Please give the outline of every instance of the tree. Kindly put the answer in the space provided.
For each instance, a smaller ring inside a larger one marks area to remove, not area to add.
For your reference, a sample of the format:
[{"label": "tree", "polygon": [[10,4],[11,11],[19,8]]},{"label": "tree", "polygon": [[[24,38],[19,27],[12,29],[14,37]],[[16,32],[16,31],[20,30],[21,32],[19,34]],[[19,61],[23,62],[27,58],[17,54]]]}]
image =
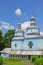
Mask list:
[{"label": "tree", "polygon": [[2,30],[0,30],[0,42],[2,39]]},{"label": "tree", "polygon": [[6,47],[10,47],[11,45],[12,38],[14,37],[15,31],[16,30],[8,30],[6,34],[4,36],[4,42]]},{"label": "tree", "polygon": [[0,52],[4,47],[3,38],[2,34],[2,30],[0,30]]},{"label": "tree", "polygon": [[15,31],[16,30],[8,30],[4,36],[2,34],[2,30],[0,30],[0,51],[7,47],[10,47],[11,45],[12,38],[14,37]]}]

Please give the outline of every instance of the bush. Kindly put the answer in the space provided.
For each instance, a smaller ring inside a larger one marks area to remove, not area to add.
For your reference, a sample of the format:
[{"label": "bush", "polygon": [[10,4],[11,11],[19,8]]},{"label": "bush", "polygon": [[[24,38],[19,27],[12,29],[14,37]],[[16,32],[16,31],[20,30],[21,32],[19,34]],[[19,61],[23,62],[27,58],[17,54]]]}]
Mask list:
[{"label": "bush", "polygon": [[0,65],[3,65],[3,59],[4,58],[0,57]]},{"label": "bush", "polygon": [[37,58],[34,63],[34,65],[43,65],[43,58]]},{"label": "bush", "polygon": [[33,62],[39,57],[37,56],[32,56],[32,60],[31,58],[32,62]]}]

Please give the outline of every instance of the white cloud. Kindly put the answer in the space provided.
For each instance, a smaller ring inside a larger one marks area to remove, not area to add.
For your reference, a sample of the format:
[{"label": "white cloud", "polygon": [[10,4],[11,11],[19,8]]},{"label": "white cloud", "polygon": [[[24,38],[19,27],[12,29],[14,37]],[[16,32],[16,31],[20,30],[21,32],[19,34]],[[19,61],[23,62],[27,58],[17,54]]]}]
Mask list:
[{"label": "white cloud", "polygon": [[14,29],[14,26],[9,26],[9,29]]},{"label": "white cloud", "polygon": [[2,30],[2,26],[0,26],[0,30]]},{"label": "white cloud", "polygon": [[21,13],[21,9],[17,9],[15,12],[15,13],[17,16],[21,16],[22,12]]},{"label": "white cloud", "polygon": [[40,32],[41,35],[43,35],[43,32]]},{"label": "white cloud", "polygon": [[8,25],[9,27],[9,23],[4,21],[5,22],[1,21],[1,24],[4,25]]},{"label": "white cloud", "polygon": [[1,21],[1,25],[2,23],[1,27],[7,30],[12,29],[14,29],[14,26],[12,26],[7,22],[3,21],[5,22]]},{"label": "white cloud", "polygon": [[26,30],[28,26],[29,27],[30,26],[30,22],[28,21],[23,23],[22,22],[21,27],[22,29]]}]

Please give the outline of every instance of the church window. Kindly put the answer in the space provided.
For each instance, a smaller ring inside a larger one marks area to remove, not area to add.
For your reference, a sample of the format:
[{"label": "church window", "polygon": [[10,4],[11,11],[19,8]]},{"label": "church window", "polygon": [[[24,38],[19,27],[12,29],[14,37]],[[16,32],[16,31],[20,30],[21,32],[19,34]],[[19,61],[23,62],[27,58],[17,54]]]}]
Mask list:
[{"label": "church window", "polygon": [[15,44],[15,47],[17,47],[17,44]]},{"label": "church window", "polygon": [[25,40],[22,39],[21,41],[23,42]]},{"label": "church window", "polygon": [[32,48],[33,44],[31,40],[28,45],[29,45],[30,48]]}]

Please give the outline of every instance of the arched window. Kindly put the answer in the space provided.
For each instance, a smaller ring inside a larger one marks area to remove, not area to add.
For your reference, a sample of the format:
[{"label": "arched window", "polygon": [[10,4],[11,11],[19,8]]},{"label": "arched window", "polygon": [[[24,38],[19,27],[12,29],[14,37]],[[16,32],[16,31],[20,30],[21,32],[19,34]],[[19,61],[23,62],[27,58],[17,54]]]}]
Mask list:
[{"label": "arched window", "polygon": [[31,40],[28,45],[31,49],[33,45],[32,41]]}]

